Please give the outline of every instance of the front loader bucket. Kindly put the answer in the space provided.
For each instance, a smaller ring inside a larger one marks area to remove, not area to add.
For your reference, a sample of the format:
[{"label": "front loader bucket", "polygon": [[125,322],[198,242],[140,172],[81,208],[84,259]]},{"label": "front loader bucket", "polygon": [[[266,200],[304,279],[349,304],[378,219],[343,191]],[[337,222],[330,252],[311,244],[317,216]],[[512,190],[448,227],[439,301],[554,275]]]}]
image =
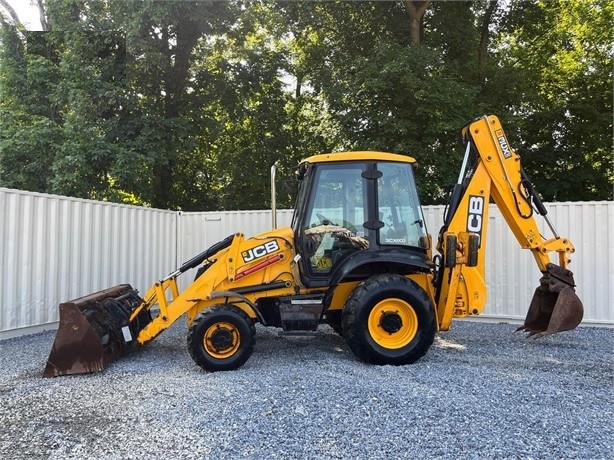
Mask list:
[{"label": "front loader bucket", "polygon": [[108,364],[118,359],[134,347],[136,334],[151,321],[149,311],[143,310],[134,321],[129,322],[130,315],[142,301],[135,290],[128,284],[123,284],[88,295],[59,305],[60,320],[59,327],[43,376],[48,377],[101,371]]},{"label": "front loader bucket", "polygon": [[573,329],[579,325],[583,317],[583,304],[575,293],[573,275],[570,271],[551,263],[547,268],[548,270],[540,280],[540,286],[536,289],[523,325],[516,330],[525,330],[529,335],[537,338],[556,333]]}]

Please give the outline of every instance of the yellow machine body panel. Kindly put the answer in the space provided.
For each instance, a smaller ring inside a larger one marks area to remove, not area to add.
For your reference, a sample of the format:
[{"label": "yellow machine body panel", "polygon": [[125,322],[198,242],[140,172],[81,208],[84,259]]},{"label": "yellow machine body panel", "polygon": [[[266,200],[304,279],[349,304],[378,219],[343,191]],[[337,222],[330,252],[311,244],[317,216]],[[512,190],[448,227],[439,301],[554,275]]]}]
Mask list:
[{"label": "yellow machine body panel", "polygon": [[[182,315],[187,313],[188,325],[202,309],[224,302],[235,302],[250,318],[258,319],[256,310],[251,306],[260,298],[285,296],[295,294],[297,287],[295,283],[296,276],[291,228],[285,227],[246,239],[242,234],[236,234],[230,246],[216,255],[216,259],[206,271],[177,296],[172,286],[176,279],[169,280],[168,290],[165,285],[155,286],[145,295],[143,308],[152,308],[151,302],[157,302],[161,313],[136,337],[139,343],[144,344],[154,338]],[[160,295],[163,289],[170,293],[171,302],[166,302],[167,295]],[[133,315],[139,315],[136,310]]]},{"label": "yellow machine body panel", "polygon": [[[413,174],[415,159],[406,155],[363,151],[320,154],[308,157],[298,165],[297,176],[301,184],[291,227],[282,227],[247,238],[238,232],[208,248],[156,283],[142,297],[129,285],[120,285],[60,305],[60,326],[44,375],[49,376],[98,371],[126,353],[148,343],[185,314],[188,324],[188,351],[197,364],[208,371],[237,369],[248,359],[254,349],[255,323],[281,328],[285,331],[311,331],[324,321],[345,338],[350,349],[363,361],[376,364],[410,364],[424,355],[433,342],[436,331],[449,329],[453,318],[481,314],[487,303],[486,256],[490,202],[495,202],[521,247],[531,251],[542,274],[522,328],[537,337],[575,328],[582,320],[582,303],[575,294],[573,274],[567,269],[574,246],[556,233],[539,198],[522,168],[519,155],[512,149],[497,117],[490,115],[476,120],[461,130],[466,148],[459,178],[453,190],[435,247],[426,229]],[[549,225],[554,237],[547,239],[541,235],[533,214],[539,213]],[[176,279],[192,268],[198,268],[194,280],[181,291]]]}]

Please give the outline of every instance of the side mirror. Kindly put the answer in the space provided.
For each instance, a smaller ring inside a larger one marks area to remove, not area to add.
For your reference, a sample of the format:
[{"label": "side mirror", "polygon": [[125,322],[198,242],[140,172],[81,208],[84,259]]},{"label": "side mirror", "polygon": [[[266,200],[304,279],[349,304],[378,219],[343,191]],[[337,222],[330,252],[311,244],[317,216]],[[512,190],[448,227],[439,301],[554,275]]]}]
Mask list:
[{"label": "side mirror", "polygon": [[432,246],[432,238],[430,234],[426,234],[428,235],[421,236],[419,240],[419,247],[428,251]]}]

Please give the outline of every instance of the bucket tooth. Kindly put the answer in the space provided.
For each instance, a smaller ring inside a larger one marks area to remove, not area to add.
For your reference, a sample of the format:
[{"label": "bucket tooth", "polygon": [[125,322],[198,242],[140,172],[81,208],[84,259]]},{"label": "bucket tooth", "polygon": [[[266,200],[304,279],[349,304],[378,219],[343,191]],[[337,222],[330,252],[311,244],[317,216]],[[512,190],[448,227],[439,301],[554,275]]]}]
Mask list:
[{"label": "bucket tooth", "polygon": [[523,331],[528,332],[527,337],[539,338],[552,334],[573,329],[579,325],[583,317],[583,306],[574,289],[573,275],[570,271],[551,263],[547,268],[547,272],[540,278],[540,286],[536,289],[524,322],[516,331]]},{"label": "bucket tooth", "polygon": [[139,314],[135,324],[129,324],[129,318],[132,312],[142,301],[136,292],[130,285],[124,284],[88,295],[59,305],[60,320],[59,326],[43,375],[45,377],[95,372],[102,371],[109,363],[118,359],[134,347],[134,339],[138,333],[151,319],[148,312]]}]

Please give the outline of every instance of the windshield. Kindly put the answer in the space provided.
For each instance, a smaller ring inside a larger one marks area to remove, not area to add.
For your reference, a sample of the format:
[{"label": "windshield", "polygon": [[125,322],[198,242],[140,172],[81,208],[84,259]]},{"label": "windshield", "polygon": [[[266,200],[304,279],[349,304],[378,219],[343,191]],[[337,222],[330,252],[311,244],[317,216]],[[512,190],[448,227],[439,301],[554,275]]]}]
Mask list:
[{"label": "windshield", "polygon": [[[367,230],[363,226],[366,214],[365,210],[368,202],[367,196],[366,181],[363,176],[366,167],[364,163],[346,163],[321,164],[312,170],[313,176],[307,177],[305,186],[299,195],[302,202],[301,207],[304,211],[304,218],[301,228],[297,230],[301,236],[302,246],[302,253],[307,270],[314,276],[323,276],[329,274],[347,257],[354,252],[369,247]],[[311,188],[310,196],[306,196],[308,188]]]},{"label": "windshield", "polygon": [[364,169],[364,165],[331,164],[319,166],[316,181],[317,186],[310,200],[305,227],[314,227],[325,224],[345,227],[364,236],[362,225],[365,220],[364,215],[365,197],[364,180],[361,175]]},{"label": "windshield", "polygon": [[404,163],[381,163],[377,166],[382,175],[378,180],[378,208],[380,220],[384,223],[384,227],[379,230],[379,245],[397,245],[420,246],[421,238],[425,237],[427,233],[416,189],[411,165]]}]

